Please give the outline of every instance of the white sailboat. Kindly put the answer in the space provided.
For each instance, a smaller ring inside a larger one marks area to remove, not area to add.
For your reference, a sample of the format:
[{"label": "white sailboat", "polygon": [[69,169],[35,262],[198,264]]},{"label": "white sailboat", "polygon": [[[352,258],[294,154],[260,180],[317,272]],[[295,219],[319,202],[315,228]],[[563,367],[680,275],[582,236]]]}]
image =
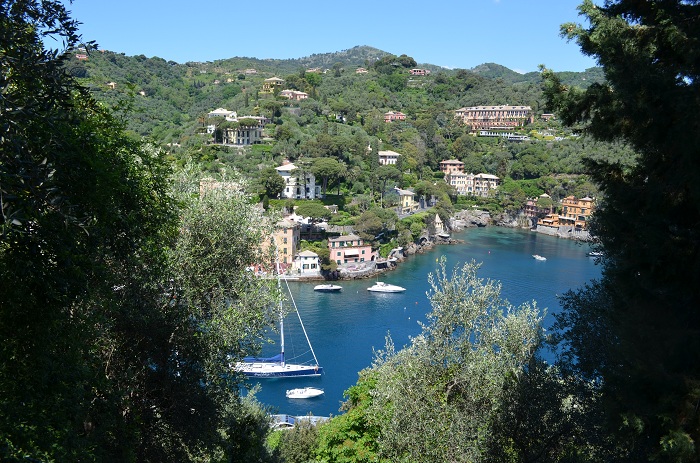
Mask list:
[{"label": "white sailboat", "polygon": [[[289,296],[300,323],[311,353],[313,357],[313,364],[303,364],[287,363],[285,359],[285,350],[284,319],[282,307],[282,301],[280,301],[280,344],[281,350],[279,354],[269,358],[245,357],[242,362],[235,363],[234,369],[248,377],[263,378],[301,377],[318,376],[322,374],[323,368],[319,365],[295,303],[288,285],[285,279]],[[278,275],[278,287],[281,287],[281,279]]]}]

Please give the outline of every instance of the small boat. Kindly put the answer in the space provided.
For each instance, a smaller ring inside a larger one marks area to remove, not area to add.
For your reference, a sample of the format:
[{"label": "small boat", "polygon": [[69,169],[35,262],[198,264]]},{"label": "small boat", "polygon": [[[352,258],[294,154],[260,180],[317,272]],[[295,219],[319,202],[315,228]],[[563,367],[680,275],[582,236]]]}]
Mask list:
[{"label": "small boat", "polygon": [[324,394],[324,390],[322,389],[311,387],[306,387],[302,388],[291,389],[286,391],[286,397],[293,399],[304,399],[317,397]]},{"label": "small boat", "polygon": [[587,255],[590,257],[601,257],[603,256],[603,252],[599,251],[592,251],[587,253]]},{"label": "small boat", "polygon": [[328,284],[322,284],[314,286],[314,291],[325,292],[338,292],[342,290],[342,287],[338,285]]},{"label": "small boat", "polygon": [[535,254],[531,256],[533,257],[533,258],[540,261],[544,261],[548,260],[544,257],[540,255]]},{"label": "small boat", "polygon": [[369,291],[374,292],[393,293],[397,293],[405,291],[406,289],[402,287],[395,285],[389,284],[382,282],[377,282],[376,284],[366,289]]}]

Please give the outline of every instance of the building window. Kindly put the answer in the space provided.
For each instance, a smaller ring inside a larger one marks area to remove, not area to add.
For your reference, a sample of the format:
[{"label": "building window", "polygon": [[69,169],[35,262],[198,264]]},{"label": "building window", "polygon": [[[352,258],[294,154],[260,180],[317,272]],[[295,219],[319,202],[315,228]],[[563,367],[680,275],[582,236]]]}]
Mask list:
[{"label": "building window", "polygon": [[341,256],[341,252],[337,252],[337,256],[340,257]]},{"label": "building window", "polygon": [[[283,248],[283,254],[285,254],[286,256],[287,252],[287,248],[285,248],[287,247]],[[286,263],[286,260],[285,261]]]},{"label": "building window", "polygon": [[283,243],[286,244],[287,244],[287,237],[284,237],[283,239]]}]

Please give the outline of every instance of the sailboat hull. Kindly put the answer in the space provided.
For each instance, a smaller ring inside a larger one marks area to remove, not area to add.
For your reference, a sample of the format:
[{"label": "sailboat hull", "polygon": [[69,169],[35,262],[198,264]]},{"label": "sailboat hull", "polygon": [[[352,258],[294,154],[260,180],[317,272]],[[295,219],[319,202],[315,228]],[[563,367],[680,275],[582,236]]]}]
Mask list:
[{"label": "sailboat hull", "polygon": [[235,365],[235,370],[243,374],[248,377],[264,378],[298,377],[321,376],[323,368],[319,366],[314,366],[291,364],[281,364],[277,363],[273,364],[258,362],[251,363],[241,362]]}]

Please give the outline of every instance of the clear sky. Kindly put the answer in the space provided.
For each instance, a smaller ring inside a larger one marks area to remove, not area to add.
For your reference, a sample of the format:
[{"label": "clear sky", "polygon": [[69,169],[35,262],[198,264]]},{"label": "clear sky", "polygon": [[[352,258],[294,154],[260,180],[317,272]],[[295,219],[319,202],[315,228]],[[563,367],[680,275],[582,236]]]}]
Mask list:
[{"label": "clear sky", "polygon": [[210,61],[235,57],[286,59],[339,51],[361,45],[368,45],[396,55],[405,54],[414,58],[418,63],[468,69],[486,62],[497,63],[519,72],[535,71],[540,63],[556,71],[582,71],[597,64],[593,59],[582,55],[577,45],[559,37],[559,26],[566,22],[583,22],[576,9],[582,0],[446,0],[442,1],[378,0],[281,2],[277,0],[248,1],[234,0],[215,1],[169,0],[74,0],[72,4],[64,0],[75,19],[83,23],[80,30],[84,39],[96,41],[102,49],[133,55],[155,56],[181,63],[189,61]]}]

